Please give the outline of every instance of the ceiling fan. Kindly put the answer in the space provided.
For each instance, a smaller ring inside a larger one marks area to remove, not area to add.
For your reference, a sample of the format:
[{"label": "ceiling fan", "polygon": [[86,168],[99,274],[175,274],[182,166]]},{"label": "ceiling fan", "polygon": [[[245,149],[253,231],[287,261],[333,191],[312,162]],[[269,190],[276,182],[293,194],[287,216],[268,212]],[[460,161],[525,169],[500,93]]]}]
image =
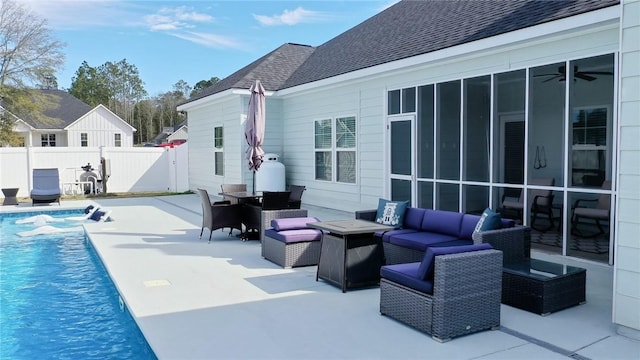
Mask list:
[{"label": "ceiling fan", "polygon": [[[598,78],[592,75],[613,75],[613,72],[607,71],[580,71],[576,64],[573,69],[574,71],[574,78],[588,81],[592,81]],[[541,74],[535,75],[535,77],[548,76],[552,76],[552,77],[543,81],[544,82],[548,82],[557,79],[561,82],[566,80],[566,67],[563,65],[558,67],[558,72],[556,73]]]}]

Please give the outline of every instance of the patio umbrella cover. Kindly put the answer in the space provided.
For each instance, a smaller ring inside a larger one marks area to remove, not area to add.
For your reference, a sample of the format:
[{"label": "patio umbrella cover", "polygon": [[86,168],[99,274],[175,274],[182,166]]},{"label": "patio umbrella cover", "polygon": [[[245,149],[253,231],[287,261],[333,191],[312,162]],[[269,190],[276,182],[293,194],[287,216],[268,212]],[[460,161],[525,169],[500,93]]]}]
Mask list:
[{"label": "patio umbrella cover", "polygon": [[249,169],[253,170],[254,180],[254,187],[253,191],[255,191],[255,173],[259,168],[263,161],[264,153],[262,146],[264,138],[265,126],[265,98],[264,89],[259,80],[256,80],[254,85],[251,86],[250,91],[251,94],[248,107],[247,119],[245,125],[245,136],[248,146],[246,157],[248,161]]}]

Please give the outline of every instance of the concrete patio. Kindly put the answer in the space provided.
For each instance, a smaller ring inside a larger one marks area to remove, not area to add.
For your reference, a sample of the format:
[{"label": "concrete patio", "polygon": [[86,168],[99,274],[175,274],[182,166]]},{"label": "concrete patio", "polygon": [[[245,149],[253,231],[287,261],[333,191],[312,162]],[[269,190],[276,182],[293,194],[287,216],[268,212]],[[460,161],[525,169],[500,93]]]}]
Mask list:
[{"label": "concrete patio", "polygon": [[[211,243],[199,238],[201,218],[200,199],[194,194],[170,196],[114,199],[99,199],[98,206],[111,210],[114,222],[86,224],[87,232],[127,305],[157,356],[161,359],[403,359],[515,359],[640,359],[640,341],[617,334],[617,328],[611,321],[613,269],[608,265],[566,258],[536,251],[535,258],[587,268],[587,303],[543,317],[505,305],[501,305],[501,329],[461,337],[445,343],[438,343],[425,334],[379,314],[379,291],[377,287],[342,292],[336,287],[315,279],[315,267],[283,269],[261,257],[259,241],[242,242],[237,237],[227,237],[228,231],[215,231]],[[354,214],[303,205],[311,215],[323,220],[350,219]],[[61,206],[82,208],[94,201],[63,201]],[[0,207],[0,212],[32,209],[30,204]],[[40,208],[59,208],[55,205]]]}]

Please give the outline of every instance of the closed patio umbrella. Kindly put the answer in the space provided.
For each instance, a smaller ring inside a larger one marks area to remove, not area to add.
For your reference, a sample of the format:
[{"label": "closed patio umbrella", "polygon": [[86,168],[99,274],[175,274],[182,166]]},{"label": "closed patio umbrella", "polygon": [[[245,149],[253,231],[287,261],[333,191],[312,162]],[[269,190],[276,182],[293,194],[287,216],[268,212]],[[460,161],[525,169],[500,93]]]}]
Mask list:
[{"label": "closed patio umbrella", "polygon": [[264,138],[265,126],[265,99],[264,88],[258,79],[250,88],[250,96],[247,117],[245,125],[245,136],[248,146],[246,157],[248,161],[249,169],[253,171],[253,191],[255,194],[255,173],[259,168],[263,161],[264,153],[262,146]]}]

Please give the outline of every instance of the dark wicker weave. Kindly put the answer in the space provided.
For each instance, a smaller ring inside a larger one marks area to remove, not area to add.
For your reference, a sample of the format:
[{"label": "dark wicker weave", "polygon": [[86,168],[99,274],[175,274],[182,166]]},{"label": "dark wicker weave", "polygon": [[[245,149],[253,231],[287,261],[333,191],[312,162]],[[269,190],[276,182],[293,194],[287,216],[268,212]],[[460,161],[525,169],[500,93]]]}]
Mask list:
[{"label": "dark wicker weave", "polygon": [[317,265],[319,260],[321,244],[319,240],[293,243],[285,243],[265,235],[262,244],[262,251],[265,258],[285,268],[305,266]]},{"label": "dark wicker weave", "polygon": [[502,269],[502,252],[497,250],[482,250],[470,252],[437,256],[435,262],[433,294],[423,293],[383,278],[380,283],[380,312],[431,335],[435,340],[443,342],[455,337],[487,329],[497,329],[500,325],[500,312]]},{"label": "dark wicker weave", "polygon": [[262,210],[260,214],[260,218],[259,237],[261,241],[261,255],[265,258],[264,247],[264,230],[271,227],[271,220],[282,218],[307,217],[308,213],[306,209],[282,209],[278,210]]},{"label": "dark wicker weave", "polygon": [[510,228],[505,228],[494,230],[483,231],[474,235],[474,244],[485,243],[489,243],[496,249],[503,251],[503,259],[505,264],[519,262],[530,259],[531,239],[531,229],[527,226],[516,225]]},{"label": "dark wicker weave", "polygon": [[[544,315],[586,302],[585,292],[586,274],[585,268],[569,267],[559,264],[534,259],[510,266],[506,266],[503,271],[502,303],[539,314]],[[536,271],[548,274],[547,277],[531,272]]]}]

